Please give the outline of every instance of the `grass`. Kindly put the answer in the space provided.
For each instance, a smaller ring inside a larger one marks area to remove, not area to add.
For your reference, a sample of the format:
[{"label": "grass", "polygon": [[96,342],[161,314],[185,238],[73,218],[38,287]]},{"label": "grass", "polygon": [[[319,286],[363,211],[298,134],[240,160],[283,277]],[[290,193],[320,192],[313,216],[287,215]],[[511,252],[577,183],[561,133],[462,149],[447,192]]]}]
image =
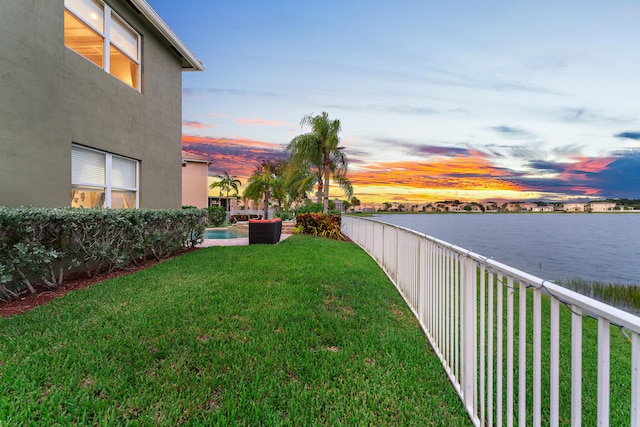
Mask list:
[{"label": "grass", "polygon": [[139,272],[72,293],[22,315],[0,320],[0,425],[371,425],[471,425],[462,405],[408,308],[378,266],[354,244],[294,235],[278,245],[214,247],[192,252]]},{"label": "grass", "polygon": [[[629,425],[631,409],[631,344],[626,336],[615,326],[611,326],[610,347],[610,425]],[[594,318],[584,315],[582,321],[582,426],[595,426],[597,421],[597,406],[598,392],[597,388],[598,352],[598,322]],[[559,419],[560,425],[571,425],[571,348],[572,344],[571,329],[572,312],[567,306],[560,304],[560,334],[559,338],[560,358],[560,378]],[[549,349],[550,335],[550,297],[543,294],[541,298],[542,347],[541,354],[541,373],[542,425],[549,425],[550,385],[550,353]],[[532,425],[533,389],[533,291],[527,290],[527,331],[526,335],[527,349],[527,425]],[[514,293],[514,336],[516,341],[514,366],[515,374],[514,378],[515,382],[514,401],[517,408],[518,396],[518,381],[517,370],[518,366],[517,341],[519,325],[518,321],[520,293],[517,289]],[[504,318],[504,340],[502,344],[505,365],[507,348],[506,331],[507,323]],[[503,416],[506,420],[506,394],[503,399]],[[506,307],[506,299],[507,289],[503,289],[503,306]],[[502,384],[506,391],[506,372]],[[493,388],[497,389],[496,379],[493,377]],[[494,352],[497,348],[497,343],[494,335]],[[497,361],[494,353],[494,370]],[[494,279],[494,287],[499,286]]]},{"label": "grass", "polygon": [[615,283],[604,283],[596,281],[590,281],[578,278],[574,278],[568,280],[556,282],[559,284],[582,294],[598,300],[612,305],[636,315],[640,314],[640,286]]}]

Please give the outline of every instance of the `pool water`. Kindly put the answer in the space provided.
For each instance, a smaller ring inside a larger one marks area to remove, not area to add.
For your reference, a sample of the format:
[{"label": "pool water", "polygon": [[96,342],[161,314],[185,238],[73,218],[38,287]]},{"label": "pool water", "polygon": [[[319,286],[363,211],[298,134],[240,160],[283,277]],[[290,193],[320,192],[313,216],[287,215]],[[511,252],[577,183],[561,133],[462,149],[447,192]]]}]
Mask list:
[{"label": "pool water", "polygon": [[203,239],[229,239],[244,238],[248,237],[248,230],[230,229],[217,229],[215,230],[205,230],[203,235]]}]

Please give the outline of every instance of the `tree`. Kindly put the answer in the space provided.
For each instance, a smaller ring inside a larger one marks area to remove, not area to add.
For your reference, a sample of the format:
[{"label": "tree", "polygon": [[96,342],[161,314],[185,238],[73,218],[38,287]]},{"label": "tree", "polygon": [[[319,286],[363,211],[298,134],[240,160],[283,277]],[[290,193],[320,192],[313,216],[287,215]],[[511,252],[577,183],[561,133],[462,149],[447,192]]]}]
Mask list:
[{"label": "tree", "polygon": [[339,147],[339,133],[341,129],[340,121],[336,119],[330,121],[328,113],[324,112],[319,115],[305,115],[301,121],[301,127],[307,125],[311,127],[311,132],[293,138],[287,147],[292,165],[308,169],[313,169],[317,179],[318,194],[317,201],[323,203],[323,212],[328,214],[330,178],[331,174],[348,198],[351,197],[353,192],[352,186],[346,175],[348,167],[348,163],[346,155],[341,151],[344,147]]},{"label": "tree", "polygon": [[305,198],[308,191],[310,191],[315,183],[315,176],[310,173],[308,169],[304,169],[293,167],[287,160],[266,161],[273,177],[270,183],[271,195],[278,203],[279,208],[289,209],[294,202]]},{"label": "tree", "polygon": [[282,205],[288,210],[294,202],[303,201],[308,200],[307,193],[311,191],[317,182],[317,176],[305,167],[298,167],[288,160],[282,170],[283,175],[282,184],[284,188],[286,196]]},{"label": "tree", "polygon": [[227,206],[227,211],[231,210],[230,209],[229,196],[229,192],[233,189],[236,197],[238,194],[240,184],[241,186],[241,181],[234,175],[230,175],[227,171],[223,172],[225,173],[218,175],[213,176],[221,180],[213,183],[208,187],[212,189],[216,187],[220,189],[219,198],[222,199],[222,192],[226,190]]},{"label": "tree", "polygon": [[276,162],[262,161],[261,165],[256,168],[248,180],[248,184],[243,195],[244,200],[248,199],[257,202],[262,196],[264,203],[264,218],[268,220],[269,210],[269,201],[272,191],[272,184],[276,178],[275,171],[277,167]]},{"label": "tree", "polygon": [[208,187],[212,189],[216,187],[220,189],[219,197],[222,198],[223,191],[225,191],[228,200],[230,190],[234,190],[236,196],[238,195],[239,187],[241,184],[241,182],[236,175],[230,175],[226,170],[224,173],[219,175],[215,175],[214,178],[218,178],[220,181],[213,183]]}]

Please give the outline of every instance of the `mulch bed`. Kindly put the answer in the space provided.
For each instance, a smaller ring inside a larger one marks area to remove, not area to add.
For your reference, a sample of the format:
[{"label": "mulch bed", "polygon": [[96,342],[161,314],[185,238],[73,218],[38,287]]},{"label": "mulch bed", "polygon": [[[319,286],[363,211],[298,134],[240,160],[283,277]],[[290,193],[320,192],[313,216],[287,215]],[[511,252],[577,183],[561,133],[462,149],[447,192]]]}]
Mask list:
[{"label": "mulch bed", "polygon": [[[49,289],[41,285],[34,285],[37,291],[35,295],[30,294],[28,290],[24,290],[21,294],[19,299],[9,302],[4,302],[0,301],[0,318],[8,317],[25,312],[37,306],[43,305],[72,291],[82,289],[105,280],[124,276],[132,273],[152,266],[160,262],[166,261],[166,259],[158,261],[154,258],[148,258],[137,265],[126,269],[111,272],[105,271],[95,274],[91,277],[87,277],[86,274],[78,273],[65,277],[63,284],[59,288],[53,289]],[[195,250],[197,248],[191,248],[178,255]]]}]

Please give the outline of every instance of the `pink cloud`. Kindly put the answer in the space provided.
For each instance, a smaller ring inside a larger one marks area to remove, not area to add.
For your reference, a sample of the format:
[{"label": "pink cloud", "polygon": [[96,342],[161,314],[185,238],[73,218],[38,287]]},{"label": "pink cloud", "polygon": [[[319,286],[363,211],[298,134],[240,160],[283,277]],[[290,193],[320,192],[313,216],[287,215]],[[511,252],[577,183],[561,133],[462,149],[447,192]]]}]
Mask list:
[{"label": "pink cloud", "polygon": [[206,124],[201,122],[184,120],[182,123],[182,126],[185,127],[189,128],[198,129],[211,128],[215,126],[208,124]]},{"label": "pink cloud", "polygon": [[253,119],[249,118],[238,118],[236,121],[237,123],[247,125],[252,125],[275,126],[288,126],[289,124],[288,122],[281,120],[271,120],[256,118]]}]

